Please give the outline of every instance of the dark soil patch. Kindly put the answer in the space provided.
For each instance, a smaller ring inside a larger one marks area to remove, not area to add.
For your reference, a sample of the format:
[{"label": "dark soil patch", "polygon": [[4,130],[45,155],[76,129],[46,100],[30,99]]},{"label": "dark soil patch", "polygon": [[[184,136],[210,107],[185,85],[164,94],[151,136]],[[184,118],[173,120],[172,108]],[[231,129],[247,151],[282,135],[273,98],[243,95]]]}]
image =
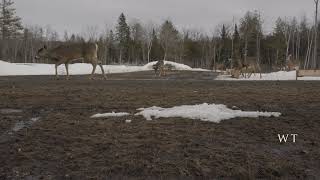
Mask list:
[{"label": "dark soil patch", "polygon": [[[151,72],[110,75],[107,81],[100,80],[90,81],[84,76],[77,76],[68,81],[62,80],[56,81],[49,76],[0,77],[0,109],[20,109],[24,112],[16,115],[0,113],[0,136],[5,136],[7,140],[0,142],[0,179],[42,179],[104,179],[108,178],[119,179],[165,179],[169,178],[192,179],[202,178],[207,179],[219,178],[248,179],[315,179],[319,177],[320,161],[320,83],[299,81],[277,82],[229,82],[209,80],[212,75],[204,74],[192,75],[193,72],[174,73],[165,78],[155,78]],[[243,110],[274,111],[284,113],[280,118],[239,118],[223,121],[219,124],[178,118],[171,118],[148,121],[139,116],[93,119],[88,118],[95,113],[113,112],[124,112],[135,113],[137,108],[154,106],[169,107],[180,105],[206,103],[226,104],[231,107],[236,106]],[[9,136],[5,135],[18,121],[29,120],[34,117],[41,117],[41,120]],[[296,143],[279,144],[278,133],[283,134],[298,134]],[[131,119],[133,123],[125,123],[125,119]]]}]

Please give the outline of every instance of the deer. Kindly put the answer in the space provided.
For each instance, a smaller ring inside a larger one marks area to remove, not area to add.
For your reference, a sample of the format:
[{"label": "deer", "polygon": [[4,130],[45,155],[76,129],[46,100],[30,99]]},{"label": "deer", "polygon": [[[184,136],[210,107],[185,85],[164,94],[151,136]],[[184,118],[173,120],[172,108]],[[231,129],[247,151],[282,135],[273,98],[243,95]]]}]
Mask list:
[{"label": "deer", "polygon": [[155,72],[155,75],[157,75],[158,70],[159,72],[159,76],[163,76],[164,75],[165,76],[166,75],[165,70],[164,60],[160,60],[155,64],[154,63],[153,68]]},{"label": "deer", "polygon": [[241,77],[239,76],[241,75],[245,78],[250,78],[252,74],[254,74],[258,72],[260,73],[260,78],[262,78],[261,70],[260,66],[256,61],[256,59],[252,57],[248,57],[248,59],[247,57],[245,62],[245,60],[237,59],[234,61],[232,73],[231,72],[232,77],[237,78]]},{"label": "deer", "polygon": [[287,57],[286,61],[286,65],[285,69],[288,71],[299,70],[299,68],[300,64],[298,60],[292,60],[292,56],[291,54]]},{"label": "deer", "polygon": [[84,60],[81,62],[92,64],[93,68],[91,75],[90,74],[89,79],[92,79],[96,69],[96,66],[99,65],[101,69],[104,79],[106,79],[105,71],[104,70],[102,64],[102,62],[98,60],[98,45],[95,43],[72,43],[68,44],[63,44],[51,49],[48,49],[46,45],[39,49],[35,57],[36,60],[39,60],[41,58],[46,58],[55,63],[55,75],[56,79],[59,79],[57,68],[62,64],[64,64],[66,69],[66,73],[67,73],[66,79],[69,80],[70,76],[69,75],[69,70],[68,66],[72,61],[79,60]]},{"label": "deer", "polygon": [[261,69],[260,65],[259,64],[256,59],[257,58],[251,57],[247,57],[245,62],[244,60],[242,63],[242,65],[241,72],[244,77],[246,78],[250,78],[252,74],[254,74],[258,72],[259,72],[260,76],[260,78],[262,78]]}]

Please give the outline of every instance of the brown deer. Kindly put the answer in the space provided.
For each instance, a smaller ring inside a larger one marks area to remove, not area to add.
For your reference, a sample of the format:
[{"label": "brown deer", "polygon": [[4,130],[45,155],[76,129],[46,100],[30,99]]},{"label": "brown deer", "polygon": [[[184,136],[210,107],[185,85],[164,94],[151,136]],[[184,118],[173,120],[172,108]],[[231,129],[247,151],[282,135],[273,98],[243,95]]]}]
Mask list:
[{"label": "brown deer", "polygon": [[97,51],[98,53],[98,45],[95,43],[74,43],[70,44],[67,44],[61,45],[55,48],[49,49],[45,46],[43,48],[39,49],[35,58],[35,59],[46,58],[55,63],[55,71],[56,79],[58,79],[58,74],[57,69],[59,65],[64,64],[66,69],[67,74],[66,78],[68,81],[69,77],[69,71],[68,66],[72,61],[79,60],[84,60],[81,62],[92,64],[93,68],[92,72],[89,78],[90,79],[92,79],[96,69],[96,66],[99,65],[103,74],[104,79],[106,79],[105,73],[102,64],[102,62],[98,60]]},{"label": "brown deer", "polygon": [[298,70],[300,65],[299,61],[297,60],[292,60],[292,55],[289,55],[286,61],[286,68],[284,68],[288,71]]},{"label": "brown deer", "polygon": [[262,78],[261,70],[260,66],[255,57],[247,57],[245,62],[244,60],[242,63],[242,67],[241,71],[242,75],[246,78],[250,78],[252,74],[258,73],[260,74],[260,78]]},{"label": "brown deer", "polygon": [[254,74],[258,72],[260,73],[260,78],[262,78],[260,65],[256,62],[256,58],[252,57],[247,57],[246,60],[247,61],[238,59],[235,60],[233,65],[233,69],[231,72],[232,77],[237,78],[237,80],[240,76],[241,75],[245,78],[250,78],[252,74]]},{"label": "brown deer", "polygon": [[166,75],[165,68],[164,60],[160,60],[155,64],[154,63],[153,68],[155,72],[155,75],[157,75],[158,70],[159,72],[159,76],[164,76]]}]

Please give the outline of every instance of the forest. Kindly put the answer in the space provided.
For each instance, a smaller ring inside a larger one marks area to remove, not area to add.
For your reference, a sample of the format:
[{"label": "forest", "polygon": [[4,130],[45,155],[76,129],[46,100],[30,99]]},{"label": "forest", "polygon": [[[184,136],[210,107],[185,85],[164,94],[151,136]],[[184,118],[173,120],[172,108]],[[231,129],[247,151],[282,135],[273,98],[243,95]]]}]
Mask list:
[{"label": "forest", "polygon": [[319,49],[317,45],[319,38],[317,34],[319,27],[317,21],[317,17],[314,21],[305,16],[301,17],[279,17],[275,22],[273,26],[272,32],[267,32],[263,27],[264,19],[260,12],[255,10],[246,12],[238,21],[234,21],[218,25],[212,33],[203,32],[199,30],[187,29],[180,29],[170,20],[166,20],[161,24],[156,24],[151,22],[145,23],[136,20],[132,22],[128,22],[127,18],[123,12],[116,21],[116,28],[106,27],[101,33],[96,27],[87,27],[85,33],[79,34],[75,34],[71,32],[65,32],[63,37],[59,37],[59,33],[50,26],[43,27],[35,25],[22,25],[23,20],[16,15],[16,11],[13,0],[3,0],[0,4],[1,11],[0,14],[0,59],[10,62],[19,63],[51,63],[44,59],[39,62],[34,59],[38,49],[44,45],[49,47],[54,47],[62,43],[95,42],[99,45],[99,58],[106,64],[130,64],[139,65],[162,59],[176,62],[186,64],[195,68],[217,69],[221,66],[230,67],[235,60],[248,58],[255,59],[261,66],[264,71],[274,71],[279,70],[285,65],[288,60],[294,61],[299,65],[301,69],[317,69],[320,65],[318,58],[318,54]]}]

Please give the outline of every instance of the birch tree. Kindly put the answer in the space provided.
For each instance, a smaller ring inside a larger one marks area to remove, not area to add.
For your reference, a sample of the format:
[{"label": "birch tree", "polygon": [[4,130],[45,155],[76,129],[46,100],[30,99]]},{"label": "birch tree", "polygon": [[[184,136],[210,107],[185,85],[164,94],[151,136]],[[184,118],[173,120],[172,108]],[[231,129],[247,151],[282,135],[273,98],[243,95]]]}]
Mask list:
[{"label": "birch tree", "polygon": [[316,9],[315,12],[315,23],[314,27],[315,25],[314,30],[314,47],[313,62],[313,68],[317,68],[317,60],[318,56],[317,53],[318,49],[317,45],[318,47],[318,41],[317,43],[318,37],[318,8],[319,0],[314,0],[315,6],[316,6],[315,9]]}]

